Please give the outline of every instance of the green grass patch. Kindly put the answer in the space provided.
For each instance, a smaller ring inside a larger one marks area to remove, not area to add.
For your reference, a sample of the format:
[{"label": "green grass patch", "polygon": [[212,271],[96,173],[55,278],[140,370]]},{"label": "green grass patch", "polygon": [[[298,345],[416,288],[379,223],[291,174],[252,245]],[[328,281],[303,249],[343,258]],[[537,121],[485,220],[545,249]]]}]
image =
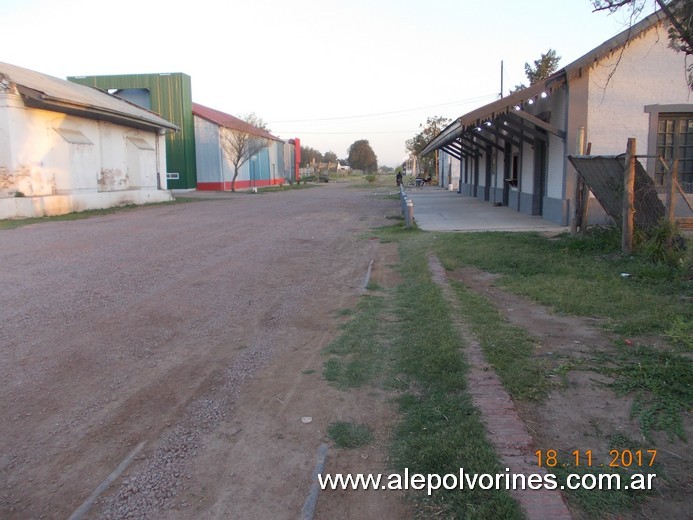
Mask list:
[{"label": "green grass patch", "polygon": [[[660,479],[665,478],[664,469],[650,451],[652,445],[643,445],[620,432],[608,435],[609,451],[617,449],[617,453],[609,453],[604,460],[592,458],[589,462],[585,453],[580,453],[579,466],[575,465],[575,455],[571,453],[559,453],[557,459],[568,464],[560,464],[548,469],[557,476],[558,482],[565,483],[569,474],[578,474],[589,486],[593,482],[598,482],[600,478],[620,478],[621,485],[617,490],[615,486],[610,489],[570,489],[566,486],[564,491],[569,503],[580,510],[584,518],[595,520],[605,518],[605,514],[618,518],[618,513],[630,510],[647,499],[655,490],[633,489],[631,485],[631,477],[637,473],[645,475],[654,474],[653,483]],[[612,467],[608,465],[614,461],[625,465]],[[629,489],[625,489],[624,483],[629,485]],[[625,452],[629,452],[629,456],[625,457]],[[644,476],[644,483],[649,477]],[[606,474],[610,477],[601,477]]]},{"label": "green grass patch", "polygon": [[683,424],[682,415],[693,407],[693,362],[688,356],[671,352],[663,351],[644,345],[635,346],[618,346],[616,357],[609,355],[597,356],[594,370],[601,372],[613,378],[613,382],[608,384],[619,396],[632,395],[634,399],[631,414],[638,420],[644,436],[649,440],[651,431],[662,431],[667,433],[671,439],[675,437],[687,442]]},{"label": "green grass patch", "polygon": [[29,225],[49,222],[68,221],[72,221],[107,215],[147,207],[166,205],[196,201],[198,199],[188,198],[177,198],[173,201],[138,205],[136,204],[131,204],[103,209],[88,210],[77,212],[73,212],[61,215],[42,217],[11,219],[0,220],[0,230],[13,229]]},{"label": "green grass patch", "polygon": [[381,332],[382,316],[386,309],[386,299],[382,296],[365,295],[360,301],[350,320],[342,325],[342,333],[329,345],[324,349],[323,353],[330,357],[325,361],[323,375],[325,379],[339,388],[353,388],[360,387],[372,381],[383,373],[387,357]]},{"label": "green grass patch", "polygon": [[691,253],[684,267],[676,268],[666,265],[656,265],[638,256],[622,257],[612,230],[596,230],[586,237],[573,237],[567,234],[552,239],[535,233],[502,233],[438,234],[432,246],[447,269],[453,270],[464,265],[471,265],[487,271],[502,274],[499,283],[514,292],[526,296],[559,312],[603,319],[606,326],[617,333],[630,336],[686,332],[681,325],[693,323],[693,290],[689,268]]},{"label": "green grass patch", "polygon": [[686,351],[693,351],[693,321],[687,320],[682,316],[675,316],[669,327],[664,334],[672,345],[679,350]]},{"label": "green grass patch", "polygon": [[[402,420],[395,431],[391,452],[398,469],[408,468],[411,473],[459,474],[460,468],[469,473],[496,473],[502,471],[497,455],[486,439],[485,430],[466,390],[467,365],[462,354],[459,335],[452,324],[449,307],[440,290],[431,279],[426,262],[426,235],[412,235],[400,245],[401,273],[405,281],[398,287],[396,295],[396,313],[400,320],[393,332],[394,368],[400,377],[394,381],[406,382],[409,390],[398,399]],[[444,518],[509,519],[524,518],[518,503],[505,491],[466,490],[462,491],[445,491],[417,497],[421,509],[429,515]]]},{"label": "green grass patch", "polygon": [[366,445],[372,440],[373,436],[371,430],[366,426],[348,422],[334,422],[328,426],[328,436],[334,443],[336,447],[344,449],[354,449]]},{"label": "green grass patch", "polygon": [[362,189],[387,188],[394,190],[398,189],[396,183],[395,174],[376,174],[371,176],[365,175],[359,176],[355,175],[345,178],[351,182],[349,188]]},{"label": "green grass patch", "polygon": [[[615,513],[630,510],[637,504],[643,502],[652,491],[641,489],[624,489],[624,484],[630,483],[632,472],[624,468],[611,468],[594,465],[592,467],[582,466],[577,467],[569,465],[565,467],[559,466],[548,469],[557,476],[557,482],[565,483],[569,474],[578,474],[587,486],[591,486],[600,479],[613,479],[620,478],[621,485],[619,490],[614,485],[612,489],[589,489],[585,488],[575,489],[570,489],[566,486],[565,493],[569,503],[580,510],[582,514],[581,518],[592,519],[619,518]],[[561,460],[570,460],[571,455],[566,453]],[[573,484],[578,481],[573,478]],[[603,480],[604,484],[609,480]]]},{"label": "green grass patch", "polygon": [[369,282],[365,288],[369,291],[377,292],[375,291],[382,291],[383,289],[377,282],[369,281]]},{"label": "green grass patch", "polygon": [[514,399],[538,399],[544,397],[550,389],[549,376],[552,372],[545,362],[534,357],[535,339],[524,329],[510,324],[488,300],[468,290],[461,283],[451,282],[462,305],[460,309],[463,317],[480,343],[487,360],[494,368],[506,390]]},{"label": "green grass patch", "polygon": [[[509,323],[488,300],[459,284],[453,284],[462,315],[510,394],[517,399],[542,399],[557,380],[572,370],[598,370],[611,377],[616,394],[635,396],[633,411],[645,431],[663,430],[683,439],[682,414],[691,407],[691,361],[688,355],[693,317],[690,273],[684,268],[649,262],[641,256],[624,257],[618,252],[619,242],[610,230],[596,230],[587,237],[560,236],[552,239],[533,233],[495,233],[451,234],[405,230],[401,222],[374,231],[382,243],[399,241],[402,283],[395,289],[367,295],[343,330],[357,339],[333,343],[324,376],[341,382],[353,377],[362,385],[375,383],[396,393],[401,420],[394,430],[390,456],[398,471],[408,468],[411,473],[459,474],[460,467],[467,473],[501,473],[505,470],[487,439],[477,410],[472,406],[466,385],[467,366],[447,301],[428,273],[427,254],[436,253],[448,270],[468,265],[499,274],[499,284],[561,312],[598,318],[611,330],[634,339],[640,334],[662,339],[683,352],[666,352],[648,347],[622,347],[617,354],[589,359],[542,360],[534,357],[535,339],[524,330]],[[521,508],[506,492],[476,490],[448,491],[416,496],[420,516],[450,518],[523,518]],[[633,507],[647,496],[640,489],[615,491],[567,490],[571,503],[586,518],[602,518]],[[388,346],[381,366],[362,362],[368,357],[356,353],[377,351],[366,344],[368,337]],[[551,469],[560,479],[570,473],[605,473],[604,467]],[[614,434],[609,443],[615,447],[634,445],[631,439]],[[633,471],[617,468],[623,479],[629,479]],[[395,322],[380,319],[386,314],[396,316]]]},{"label": "green grass patch", "polygon": [[334,314],[338,317],[352,316],[355,312],[354,309],[348,308],[344,308],[339,310]]}]

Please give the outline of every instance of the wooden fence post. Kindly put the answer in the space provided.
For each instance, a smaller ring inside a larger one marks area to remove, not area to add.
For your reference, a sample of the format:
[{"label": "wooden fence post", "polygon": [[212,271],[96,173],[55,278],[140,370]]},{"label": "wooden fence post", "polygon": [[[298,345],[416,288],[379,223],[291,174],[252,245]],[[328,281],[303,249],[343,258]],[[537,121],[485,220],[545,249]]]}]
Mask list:
[{"label": "wooden fence post", "polygon": [[[589,200],[591,191],[587,183],[583,180],[582,184],[581,201],[580,230],[580,234],[584,235],[587,231],[588,227],[589,211]],[[591,155],[591,143],[587,143],[584,151],[583,152],[584,155]]]},{"label": "wooden fence post", "polygon": [[[582,225],[581,219],[582,213],[582,206],[583,202],[581,198],[583,191],[583,186],[584,182],[578,171],[576,169],[576,178],[574,196],[573,200],[575,205],[570,224],[570,232],[574,235]],[[576,154],[581,156],[584,152],[585,134],[585,128],[579,126],[576,145]]]},{"label": "wooden fence post", "polygon": [[636,138],[628,138],[627,147],[625,159],[623,204],[622,227],[622,252],[625,254],[631,254],[633,250],[634,212],[634,192],[636,149]]},{"label": "wooden fence post", "polygon": [[[666,198],[667,220],[671,230],[673,230],[676,223],[675,217],[676,199],[676,195],[678,179],[678,159],[674,159],[673,162],[672,167],[666,180]],[[666,246],[669,251],[672,247],[672,233],[668,233],[666,241]]]},{"label": "wooden fence post", "polygon": [[673,226],[675,222],[676,193],[677,189],[678,163],[678,159],[674,159],[671,171],[670,171],[665,183],[666,189],[666,199],[667,217],[669,224]]}]

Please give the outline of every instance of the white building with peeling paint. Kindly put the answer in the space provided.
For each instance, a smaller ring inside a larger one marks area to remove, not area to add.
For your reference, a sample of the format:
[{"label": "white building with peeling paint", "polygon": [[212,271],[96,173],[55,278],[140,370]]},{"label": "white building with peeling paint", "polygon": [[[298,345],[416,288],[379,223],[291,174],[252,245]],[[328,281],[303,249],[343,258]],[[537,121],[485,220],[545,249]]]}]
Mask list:
[{"label": "white building with peeling paint", "polygon": [[177,127],[154,113],[101,91],[12,65],[0,63],[0,219],[57,215],[71,212],[133,204],[163,202],[173,199],[166,185],[166,160],[164,134],[176,131]]}]

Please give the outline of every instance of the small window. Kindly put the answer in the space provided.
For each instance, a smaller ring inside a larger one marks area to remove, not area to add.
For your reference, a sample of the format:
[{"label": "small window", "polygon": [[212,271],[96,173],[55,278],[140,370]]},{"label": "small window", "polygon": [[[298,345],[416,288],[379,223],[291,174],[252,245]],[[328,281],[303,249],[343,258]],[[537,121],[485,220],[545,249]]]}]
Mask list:
[{"label": "small window", "polygon": [[63,128],[53,128],[54,131],[60,135],[63,139],[69,143],[74,144],[79,144],[90,145],[94,144],[81,132],[82,131]]},{"label": "small window", "polygon": [[[660,114],[658,123],[657,144],[657,153],[663,157],[668,166],[673,159],[678,159],[678,181],[683,191],[687,193],[693,193],[693,113],[685,114]],[[661,181],[663,172],[660,165],[657,171],[657,179]]]},{"label": "small window", "polygon": [[152,110],[151,96],[150,91],[146,89],[128,88],[130,89],[109,89],[108,92],[117,97],[139,106],[148,110]]}]

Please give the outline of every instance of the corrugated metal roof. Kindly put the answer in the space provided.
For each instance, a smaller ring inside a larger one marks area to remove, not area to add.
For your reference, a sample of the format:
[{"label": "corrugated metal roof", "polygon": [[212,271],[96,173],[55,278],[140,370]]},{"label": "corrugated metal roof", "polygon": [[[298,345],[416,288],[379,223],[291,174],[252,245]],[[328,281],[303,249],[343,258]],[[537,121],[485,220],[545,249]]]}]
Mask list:
[{"label": "corrugated metal roof", "polygon": [[17,66],[0,62],[0,78],[4,79],[15,85],[29,105],[66,113],[71,113],[95,119],[107,120],[131,126],[150,129],[168,129],[177,130],[178,127],[154,113],[111,95],[105,92]]},{"label": "corrugated metal roof", "polygon": [[193,114],[223,127],[261,137],[277,141],[282,141],[281,139],[271,134],[267,131],[254,126],[236,117],[214,109],[193,102]]}]

